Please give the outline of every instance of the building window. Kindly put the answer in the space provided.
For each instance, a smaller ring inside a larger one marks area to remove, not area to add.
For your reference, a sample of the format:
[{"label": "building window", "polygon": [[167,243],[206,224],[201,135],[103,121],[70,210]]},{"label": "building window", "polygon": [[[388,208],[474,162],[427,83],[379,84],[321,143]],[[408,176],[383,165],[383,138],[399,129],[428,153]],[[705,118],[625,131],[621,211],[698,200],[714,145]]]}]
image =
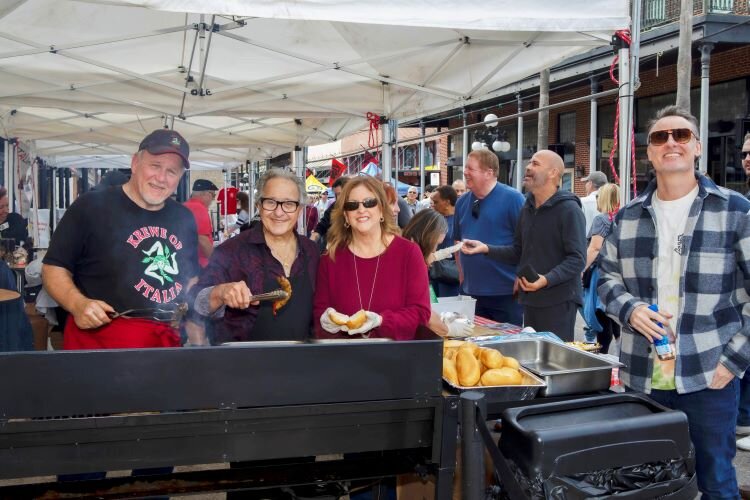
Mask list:
[{"label": "building window", "polygon": [[523,148],[523,159],[525,160],[530,159],[537,150],[538,130],[537,120],[524,120],[523,125],[523,136],[522,140]]},{"label": "building window", "polygon": [[558,115],[558,142],[562,144],[570,144],[575,145],[576,125],[576,112],[569,112],[567,113],[562,113]]},{"label": "building window", "polygon": [[400,169],[405,170],[411,169],[419,166],[418,159],[418,150],[411,146],[407,146],[401,151],[403,152],[402,161],[400,165]]},{"label": "building window", "polygon": [[563,159],[566,166],[573,166],[575,163],[575,147],[576,125],[576,112],[567,112],[558,115],[558,153]]}]

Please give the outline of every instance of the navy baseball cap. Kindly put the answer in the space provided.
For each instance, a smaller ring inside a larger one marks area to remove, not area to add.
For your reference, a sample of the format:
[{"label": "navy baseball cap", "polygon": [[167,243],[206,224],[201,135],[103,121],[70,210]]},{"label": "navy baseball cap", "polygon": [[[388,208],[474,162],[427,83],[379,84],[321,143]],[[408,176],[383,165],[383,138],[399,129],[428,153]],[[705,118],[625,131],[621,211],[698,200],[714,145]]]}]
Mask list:
[{"label": "navy baseball cap", "polygon": [[169,153],[177,154],[182,158],[183,164],[186,169],[190,168],[189,159],[189,146],[186,140],[176,131],[167,129],[157,129],[146,136],[139,145],[139,151],[144,150],[148,151],[151,155],[157,155]]},{"label": "navy baseball cap", "polygon": [[209,180],[205,179],[196,179],[193,184],[192,190],[193,192],[206,191],[218,191],[218,187],[214,183]]}]

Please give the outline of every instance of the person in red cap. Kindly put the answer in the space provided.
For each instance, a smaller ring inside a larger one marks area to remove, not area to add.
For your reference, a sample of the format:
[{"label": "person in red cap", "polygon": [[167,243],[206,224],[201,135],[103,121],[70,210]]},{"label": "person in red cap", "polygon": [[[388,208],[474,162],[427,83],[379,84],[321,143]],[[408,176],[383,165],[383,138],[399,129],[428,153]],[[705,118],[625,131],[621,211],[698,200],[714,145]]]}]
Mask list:
[{"label": "person in red cap", "polygon": [[[93,349],[180,346],[180,335],[168,323],[156,321],[155,309],[173,309],[179,303],[198,274],[198,245],[196,224],[190,211],[170,198],[189,164],[189,145],[181,135],[174,130],[160,129],[146,136],[131,160],[131,178],[123,185],[90,192],[78,198],[66,212],[52,238],[49,249],[43,261],[43,282],[48,293],[70,314],[64,330],[64,349]],[[111,318],[116,312],[133,311],[126,317]]]},{"label": "person in red cap", "polygon": [[193,184],[191,198],[183,204],[192,212],[196,222],[198,233],[199,257],[199,263],[201,268],[206,266],[214,248],[213,241],[213,230],[208,209],[211,204],[215,199],[218,188],[214,183],[206,179],[196,179]]}]

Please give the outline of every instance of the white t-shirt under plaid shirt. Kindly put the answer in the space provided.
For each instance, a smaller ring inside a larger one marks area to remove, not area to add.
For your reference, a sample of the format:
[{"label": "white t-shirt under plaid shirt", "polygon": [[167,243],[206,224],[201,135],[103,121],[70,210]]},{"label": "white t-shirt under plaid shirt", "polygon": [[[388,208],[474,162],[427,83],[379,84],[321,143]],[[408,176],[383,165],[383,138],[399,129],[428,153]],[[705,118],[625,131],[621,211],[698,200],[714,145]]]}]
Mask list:
[{"label": "white t-shirt under plaid shirt", "polygon": [[[698,185],[686,195],[676,200],[666,201],[659,199],[658,192],[654,193],[652,205],[656,219],[658,250],[657,262],[658,304],[659,309],[671,313],[673,316],[666,327],[673,332],[677,332],[676,325],[681,307],[680,288],[680,279],[682,275],[682,256],[686,254],[686,249],[683,244],[683,236],[690,209],[698,193]],[[660,360],[653,348],[652,353],[654,360],[652,379],[652,389],[663,390],[675,390],[675,359],[664,361]]]}]

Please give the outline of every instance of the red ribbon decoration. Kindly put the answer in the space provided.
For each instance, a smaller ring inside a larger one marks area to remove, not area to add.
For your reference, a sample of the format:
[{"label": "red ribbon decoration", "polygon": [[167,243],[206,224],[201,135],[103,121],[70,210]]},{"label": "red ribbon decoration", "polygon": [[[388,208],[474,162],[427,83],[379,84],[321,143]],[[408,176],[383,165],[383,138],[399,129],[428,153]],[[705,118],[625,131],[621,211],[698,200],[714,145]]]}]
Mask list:
[{"label": "red ribbon decoration", "polygon": [[[616,107],[616,111],[613,134],[613,143],[609,158],[609,163],[615,182],[619,184],[620,180],[614,164],[614,157],[615,153],[618,148],[618,135],[620,111],[620,102],[618,96]],[[631,123],[631,181],[633,197],[637,196],[636,179],[637,175],[636,168],[636,164],[634,127]],[[614,72],[619,56],[615,55],[610,67],[609,74],[613,83],[619,87],[620,81],[615,77]],[[625,41],[629,46],[631,42],[630,30],[618,30],[615,35]]]},{"label": "red ribbon decoration", "polygon": [[379,132],[378,134],[380,118],[377,114],[371,112],[367,112],[366,117],[369,123],[369,127],[368,148],[375,148],[378,146],[379,138]]}]

